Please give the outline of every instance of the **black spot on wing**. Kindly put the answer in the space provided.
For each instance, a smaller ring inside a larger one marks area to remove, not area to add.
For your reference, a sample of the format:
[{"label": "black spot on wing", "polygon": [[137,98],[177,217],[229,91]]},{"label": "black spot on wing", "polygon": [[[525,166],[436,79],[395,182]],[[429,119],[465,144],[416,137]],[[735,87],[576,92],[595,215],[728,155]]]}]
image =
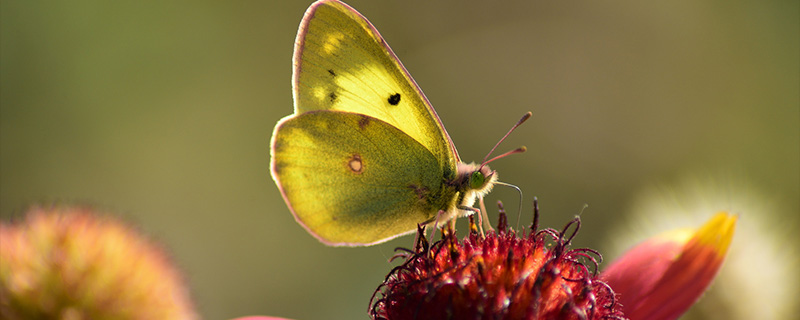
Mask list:
[{"label": "black spot on wing", "polygon": [[398,105],[401,99],[401,95],[399,93],[395,93],[395,94],[389,96],[389,97],[387,100],[389,104],[394,106]]},{"label": "black spot on wing", "polygon": [[337,76],[335,75],[337,74],[333,71],[335,70],[329,69],[327,70],[329,74],[333,77]]},{"label": "black spot on wing", "polygon": [[334,104],[338,98],[338,95],[333,91],[332,90],[328,96],[329,98],[329,102],[332,104]]}]

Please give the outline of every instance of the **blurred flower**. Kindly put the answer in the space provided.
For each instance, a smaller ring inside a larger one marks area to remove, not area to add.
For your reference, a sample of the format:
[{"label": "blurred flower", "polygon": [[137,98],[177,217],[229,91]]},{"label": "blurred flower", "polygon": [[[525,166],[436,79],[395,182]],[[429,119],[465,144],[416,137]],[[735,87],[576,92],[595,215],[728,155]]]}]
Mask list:
[{"label": "blurred flower", "polygon": [[614,288],[619,293],[624,312],[631,319],[649,319],[653,320],[676,319],[692,306],[713,280],[723,262],[732,239],[737,218],[726,213],[719,213],[698,230],[682,229],[670,231],[651,238],[633,248],[603,271],[601,278]]},{"label": "blurred flower", "polygon": [[707,214],[721,208],[739,215],[736,232],[725,262],[711,286],[702,297],[681,319],[717,319],[734,320],[757,319],[795,319],[800,312],[800,305],[796,302],[800,293],[800,278],[796,271],[800,266],[800,248],[797,240],[798,216],[794,205],[788,204],[775,193],[763,191],[748,181],[727,173],[704,178],[699,174],[687,174],[674,182],[642,189],[632,202],[628,217],[616,224],[609,240],[615,247],[604,251],[606,256],[613,256],[650,235],[672,229],[701,224],[702,219],[707,219]]},{"label": "blurred flower", "polygon": [[[598,279],[596,273],[599,254],[591,249],[571,249],[569,244],[580,228],[580,220],[576,218],[560,231],[552,229],[537,230],[538,210],[536,208],[532,233],[519,235],[508,227],[502,208],[497,232],[491,231],[484,236],[479,233],[470,219],[471,233],[461,241],[457,239],[454,232],[446,232],[442,239],[429,247],[420,228],[416,248],[399,255],[406,258],[405,262],[391,271],[382,285],[375,291],[383,296],[373,302],[370,312],[373,319],[623,319],[620,308],[610,287]],[[566,232],[573,227],[574,231]]]},{"label": "blurred flower", "polygon": [[29,210],[22,221],[0,224],[0,318],[7,319],[193,319],[197,317],[181,275],[160,246],[137,233],[134,229],[108,216],[98,214],[94,210],[82,207],[55,206],[51,207],[36,207]]}]

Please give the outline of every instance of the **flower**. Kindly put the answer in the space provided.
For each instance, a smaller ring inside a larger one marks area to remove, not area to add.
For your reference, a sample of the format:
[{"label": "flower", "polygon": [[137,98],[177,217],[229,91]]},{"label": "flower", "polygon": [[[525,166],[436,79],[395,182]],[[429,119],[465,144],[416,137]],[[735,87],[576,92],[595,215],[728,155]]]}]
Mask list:
[{"label": "flower", "polygon": [[676,319],[693,305],[710,284],[719,270],[726,255],[732,239],[737,217],[722,212],[717,214],[698,230],[686,229],[679,229],[667,232],[651,238],[633,248],[603,271],[601,278],[621,294],[620,299],[625,315],[633,319]]},{"label": "flower", "polygon": [[470,234],[459,242],[454,232],[444,229],[442,239],[429,246],[420,227],[414,251],[402,248],[396,257],[406,258],[404,262],[392,270],[373,296],[369,312],[373,319],[655,319],[675,319],[688,309],[709,285],[723,261],[732,237],[736,217],[720,213],[697,231],[682,230],[654,237],[631,251],[613,264],[600,276],[596,270],[602,259],[600,253],[591,249],[571,249],[570,243],[580,228],[580,218],[573,219],[562,229],[538,229],[538,205],[534,200],[534,221],[529,232],[518,233],[509,228],[501,205],[498,230],[481,235],[470,217]]},{"label": "flower", "polygon": [[755,319],[795,319],[800,312],[800,305],[796,302],[800,293],[800,277],[796,271],[800,265],[800,251],[797,240],[798,216],[784,198],[747,179],[736,174],[734,169],[722,172],[689,172],[677,175],[674,180],[652,184],[633,195],[627,214],[616,222],[605,243],[613,245],[603,252],[605,256],[616,256],[630,248],[632,243],[640,243],[650,236],[675,228],[702,225],[707,218],[707,214],[723,208],[729,212],[738,212],[738,220],[733,240],[724,262],[711,286],[703,295],[680,319],[710,319],[736,320]]},{"label": "flower", "polygon": [[420,227],[415,251],[407,250],[401,256],[406,258],[405,262],[391,271],[382,285],[375,291],[383,297],[372,302],[370,313],[373,319],[623,319],[613,290],[596,276],[600,254],[590,249],[571,249],[569,244],[580,228],[580,221],[577,217],[560,230],[548,229],[538,230],[538,207],[535,203],[534,222],[527,235],[524,229],[520,235],[509,228],[502,208],[497,232],[491,230],[484,236],[477,232],[474,222],[470,217],[471,233],[460,242],[453,232],[444,232],[443,239],[429,246]]},{"label": "flower", "polygon": [[22,221],[0,224],[0,319],[193,319],[197,318],[187,289],[179,272],[171,263],[168,256],[160,246],[142,236],[132,228],[112,218],[85,207],[56,206],[52,207],[36,207],[29,210]]}]

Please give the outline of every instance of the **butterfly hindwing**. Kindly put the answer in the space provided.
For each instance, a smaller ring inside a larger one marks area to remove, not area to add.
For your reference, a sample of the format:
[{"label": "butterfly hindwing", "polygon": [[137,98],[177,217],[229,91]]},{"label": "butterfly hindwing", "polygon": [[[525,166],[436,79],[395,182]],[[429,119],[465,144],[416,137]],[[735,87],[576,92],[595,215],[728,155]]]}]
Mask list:
[{"label": "butterfly hindwing", "polygon": [[300,115],[288,117],[279,122],[273,135],[272,172],[298,222],[323,242],[332,245],[372,244],[414,231],[416,224],[431,219],[439,208],[447,208],[454,199],[455,191],[444,184],[437,160],[425,147],[408,135],[388,123],[366,115],[335,111],[312,111]]}]

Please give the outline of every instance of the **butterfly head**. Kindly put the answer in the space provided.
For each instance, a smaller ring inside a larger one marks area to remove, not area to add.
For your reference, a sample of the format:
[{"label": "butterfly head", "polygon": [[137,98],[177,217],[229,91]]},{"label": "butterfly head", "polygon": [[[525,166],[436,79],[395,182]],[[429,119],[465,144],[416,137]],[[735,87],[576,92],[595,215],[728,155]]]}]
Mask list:
[{"label": "butterfly head", "polygon": [[484,184],[486,180],[486,176],[480,171],[475,171],[470,175],[469,184],[470,188],[472,189],[476,189],[480,188]]},{"label": "butterfly head", "polygon": [[464,192],[476,193],[476,195],[481,196],[490,192],[498,177],[496,171],[492,170],[486,165],[467,164],[461,163],[458,167],[458,177],[460,189]]}]

